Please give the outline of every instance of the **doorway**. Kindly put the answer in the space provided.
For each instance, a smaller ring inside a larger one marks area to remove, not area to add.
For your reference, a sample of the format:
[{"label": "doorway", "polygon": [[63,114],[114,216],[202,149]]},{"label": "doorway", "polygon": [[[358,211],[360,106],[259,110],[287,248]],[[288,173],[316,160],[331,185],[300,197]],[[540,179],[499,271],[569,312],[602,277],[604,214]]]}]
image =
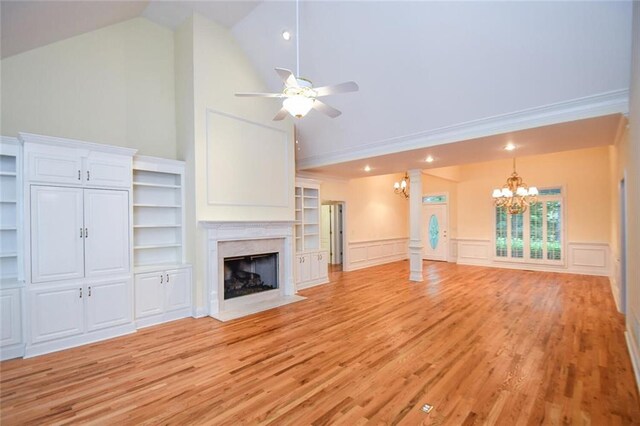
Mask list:
[{"label": "doorway", "polygon": [[438,204],[423,204],[424,235],[424,244],[423,259],[441,261],[448,261],[448,206],[445,202]]},{"label": "doorway", "polygon": [[321,241],[321,247],[325,250],[329,252],[329,257],[330,271],[336,271],[342,269],[344,257],[344,203],[340,202],[326,202],[321,207],[321,226],[322,230]]},{"label": "doorway", "polygon": [[619,240],[620,244],[619,250],[620,256],[620,280],[619,287],[620,309],[623,314],[626,314],[627,282],[627,260],[626,255],[627,241],[626,232],[627,234],[626,193],[626,183],[624,177],[620,182],[619,188],[620,210],[619,226],[620,236]]}]

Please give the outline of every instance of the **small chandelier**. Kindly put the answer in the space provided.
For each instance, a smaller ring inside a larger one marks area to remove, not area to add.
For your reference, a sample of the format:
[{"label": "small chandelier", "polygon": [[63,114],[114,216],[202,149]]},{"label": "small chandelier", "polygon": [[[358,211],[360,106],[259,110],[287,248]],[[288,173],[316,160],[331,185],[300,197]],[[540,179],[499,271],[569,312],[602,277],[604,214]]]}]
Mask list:
[{"label": "small chandelier", "polygon": [[524,213],[529,205],[536,202],[538,191],[537,187],[528,187],[523,181],[516,171],[516,160],[514,157],[513,162],[513,172],[502,189],[493,189],[492,196],[497,207],[505,207],[509,214],[517,214]]},{"label": "small chandelier", "polygon": [[399,195],[403,195],[407,200],[409,197],[409,178],[406,172],[405,171],[405,176],[403,177],[401,181],[397,182],[394,183],[394,192]]}]

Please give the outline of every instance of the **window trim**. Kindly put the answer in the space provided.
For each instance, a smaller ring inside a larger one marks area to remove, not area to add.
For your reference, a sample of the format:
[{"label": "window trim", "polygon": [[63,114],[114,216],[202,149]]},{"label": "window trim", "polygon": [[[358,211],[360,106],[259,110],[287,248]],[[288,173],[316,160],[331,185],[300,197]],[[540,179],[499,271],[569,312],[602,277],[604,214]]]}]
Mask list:
[{"label": "window trim", "polygon": [[[541,189],[561,188],[561,195],[542,195],[537,198],[538,202],[555,201],[560,201],[561,205],[561,218],[562,222],[561,239],[561,255],[559,260],[535,259],[530,259],[530,209],[528,208],[523,219],[523,258],[511,258],[511,238],[507,239],[507,257],[496,256],[496,205],[491,201],[492,210],[491,219],[491,227],[492,233],[490,250],[492,254],[490,258],[493,262],[500,263],[508,263],[512,264],[557,266],[561,267],[566,266],[568,242],[567,241],[567,197],[565,185],[548,185]],[[510,224],[508,220],[507,231],[507,236],[510,236]],[[544,222],[544,233],[543,238],[546,238],[546,219]]]}]

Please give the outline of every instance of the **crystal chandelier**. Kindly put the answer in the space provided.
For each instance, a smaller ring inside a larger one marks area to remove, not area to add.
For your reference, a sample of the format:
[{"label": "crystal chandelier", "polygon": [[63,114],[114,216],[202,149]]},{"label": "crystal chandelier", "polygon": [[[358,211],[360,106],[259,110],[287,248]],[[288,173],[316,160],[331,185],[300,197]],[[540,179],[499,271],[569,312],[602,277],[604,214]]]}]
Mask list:
[{"label": "crystal chandelier", "polygon": [[529,205],[536,202],[538,191],[536,187],[528,187],[523,181],[516,171],[516,160],[514,157],[513,162],[513,172],[502,189],[493,189],[492,196],[497,207],[505,207],[509,214],[519,214],[525,212]]},{"label": "crystal chandelier", "polygon": [[408,189],[409,178],[406,172],[405,171],[405,176],[403,177],[401,181],[397,182],[394,183],[394,192],[399,195],[404,195],[404,197],[408,199],[409,197],[409,187]]}]

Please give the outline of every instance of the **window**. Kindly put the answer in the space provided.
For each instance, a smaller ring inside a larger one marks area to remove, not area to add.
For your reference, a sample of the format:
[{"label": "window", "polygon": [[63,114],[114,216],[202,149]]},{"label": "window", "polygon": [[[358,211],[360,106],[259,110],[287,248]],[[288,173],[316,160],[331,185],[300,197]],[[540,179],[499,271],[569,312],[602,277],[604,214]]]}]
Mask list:
[{"label": "window", "polygon": [[502,260],[529,261],[543,263],[560,263],[563,259],[563,212],[562,189],[558,187],[541,189],[538,197],[538,201],[530,206],[524,214],[509,215],[504,208],[495,207],[495,256]]},{"label": "window", "polygon": [[448,200],[447,199],[446,195],[431,195],[427,196],[424,196],[422,200],[423,203],[444,203]]}]

